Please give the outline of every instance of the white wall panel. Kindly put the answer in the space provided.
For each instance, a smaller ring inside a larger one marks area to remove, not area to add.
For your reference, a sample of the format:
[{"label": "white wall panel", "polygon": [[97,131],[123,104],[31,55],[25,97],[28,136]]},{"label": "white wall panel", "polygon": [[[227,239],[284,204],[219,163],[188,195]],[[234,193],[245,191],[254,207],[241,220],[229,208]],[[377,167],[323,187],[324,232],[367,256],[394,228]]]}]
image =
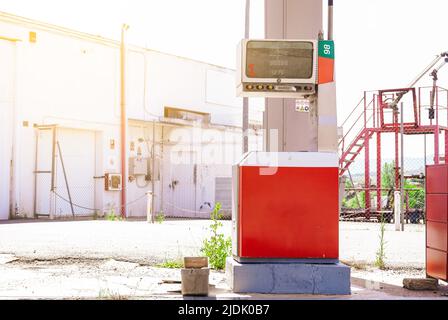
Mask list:
[{"label": "white wall panel", "polygon": [[0,40],[0,108],[1,112],[0,121],[0,220],[8,219],[10,209],[11,171],[13,128],[14,81],[15,65],[15,45],[10,42]]}]

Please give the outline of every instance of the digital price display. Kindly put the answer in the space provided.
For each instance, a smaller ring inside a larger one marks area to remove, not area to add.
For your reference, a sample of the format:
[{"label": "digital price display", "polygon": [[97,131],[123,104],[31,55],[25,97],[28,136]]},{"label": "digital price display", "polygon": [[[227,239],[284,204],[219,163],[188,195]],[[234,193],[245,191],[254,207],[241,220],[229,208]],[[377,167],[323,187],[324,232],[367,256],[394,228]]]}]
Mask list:
[{"label": "digital price display", "polygon": [[295,41],[248,41],[246,49],[246,76],[249,78],[256,78],[295,79],[310,79],[313,75],[314,47],[313,42]]},{"label": "digital price display", "polygon": [[243,39],[239,45],[237,59],[237,95],[241,97],[275,97],[284,98],[291,97],[296,98],[309,96],[316,93],[317,75],[318,40],[275,40],[271,39],[261,40],[257,40]]}]

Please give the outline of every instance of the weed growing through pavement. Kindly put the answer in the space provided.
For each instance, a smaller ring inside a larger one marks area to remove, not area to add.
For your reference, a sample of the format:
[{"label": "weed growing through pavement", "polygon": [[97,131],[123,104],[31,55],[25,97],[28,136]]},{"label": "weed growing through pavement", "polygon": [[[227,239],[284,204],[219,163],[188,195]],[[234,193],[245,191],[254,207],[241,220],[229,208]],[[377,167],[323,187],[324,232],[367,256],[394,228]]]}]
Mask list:
[{"label": "weed growing through pavement", "polygon": [[382,212],[381,217],[380,226],[379,245],[378,252],[377,250],[375,264],[379,269],[383,270],[386,268],[385,259],[386,259],[385,250],[386,243],[385,240],[385,233],[386,223]]},{"label": "weed growing through pavement", "polygon": [[203,244],[201,251],[203,254],[209,258],[210,265],[214,268],[219,270],[224,269],[225,265],[226,258],[231,255],[231,248],[232,242],[230,237],[224,237],[224,234],[219,231],[219,228],[223,226],[221,220],[223,216],[220,212],[221,208],[221,203],[216,203],[211,215],[212,222],[209,228],[211,232],[211,237],[207,239],[204,239]]}]

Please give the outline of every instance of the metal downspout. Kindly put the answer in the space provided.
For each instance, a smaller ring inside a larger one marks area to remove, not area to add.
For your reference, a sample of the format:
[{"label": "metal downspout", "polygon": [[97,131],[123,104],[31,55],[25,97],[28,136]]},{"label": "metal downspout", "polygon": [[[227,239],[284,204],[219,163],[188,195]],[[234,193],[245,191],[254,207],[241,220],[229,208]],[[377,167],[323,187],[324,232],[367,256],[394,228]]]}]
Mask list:
[{"label": "metal downspout", "polygon": [[125,34],[129,27],[128,25],[124,24],[122,26],[121,38],[120,53],[120,95],[121,99],[120,101],[121,119],[120,117],[121,135],[120,141],[121,147],[121,167],[122,179],[121,202],[121,214],[122,218],[126,218],[127,214],[126,210],[127,186],[127,173],[126,167],[127,163],[126,159],[127,149],[127,126],[126,103],[126,53],[125,38]]}]

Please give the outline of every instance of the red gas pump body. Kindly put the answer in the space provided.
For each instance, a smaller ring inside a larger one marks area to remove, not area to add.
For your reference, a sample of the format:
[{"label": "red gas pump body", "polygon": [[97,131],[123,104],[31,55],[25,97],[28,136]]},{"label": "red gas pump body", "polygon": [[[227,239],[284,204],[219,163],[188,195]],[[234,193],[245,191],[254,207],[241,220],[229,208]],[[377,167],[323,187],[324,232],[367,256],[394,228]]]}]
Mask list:
[{"label": "red gas pump body", "polygon": [[[296,161],[280,160],[277,168],[270,166],[266,167],[264,163],[257,164],[255,160],[250,163],[242,163],[239,167],[239,183],[238,200],[239,204],[238,231],[238,257],[246,259],[338,259],[339,253],[338,227],[339,219],[339,201],[338,190],[339,184],[337,155],[330,157],[331,161],[315,159],[313,157],[321,157],[320,153],[310,154],[306,153],[302,155],[295,153]],[[275,173],[266,175],[265,168],[274,169]],[[324,155],[324,159],[328,159],[328,155]]]}]

